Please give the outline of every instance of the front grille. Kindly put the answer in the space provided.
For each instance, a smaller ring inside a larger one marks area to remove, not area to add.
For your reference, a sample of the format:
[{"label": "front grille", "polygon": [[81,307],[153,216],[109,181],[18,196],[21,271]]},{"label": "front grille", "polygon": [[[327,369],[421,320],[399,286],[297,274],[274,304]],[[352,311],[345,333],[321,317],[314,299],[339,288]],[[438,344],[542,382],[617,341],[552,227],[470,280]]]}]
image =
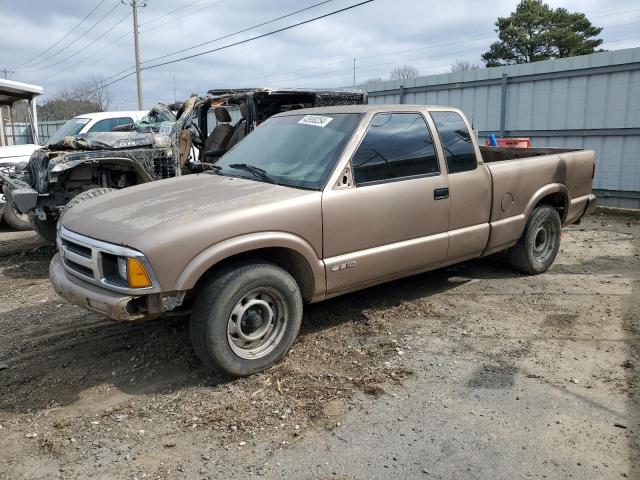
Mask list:
[{"label": "front grille", "polygon": [[91,246],[81,243],[76,236],[73,240],[61,232],[59,243],[59,250],[65,266],[67,270],[92,282],[98,284],[101,277],[98,262],[98,253],[94,252]]},{"label": "front grille", "polygon": [[[143,291],[147,293],[154,293],[159,291],[159,286],[146,259],[140,252],[124,247],[96,240],[70,231],[61,226],[58,236],[58,246],[60,255],[63,260],[63,265],[66,271],[75,276],[89,282],[117,292],[133,294]],[[130,289],[117,274],[117,256],[128,257],[135,257],[143,261],[151,277],[153,286],[145,289]]]}]

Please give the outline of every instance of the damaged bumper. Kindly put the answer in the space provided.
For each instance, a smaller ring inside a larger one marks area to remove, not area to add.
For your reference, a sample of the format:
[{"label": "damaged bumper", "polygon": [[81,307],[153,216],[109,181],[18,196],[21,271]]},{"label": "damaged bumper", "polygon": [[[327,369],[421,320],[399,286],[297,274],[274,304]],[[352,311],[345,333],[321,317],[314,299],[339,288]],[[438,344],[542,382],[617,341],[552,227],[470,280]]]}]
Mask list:
[{"label": "damaged bumper", "polygon": [[34,210],[38,199],[38,193],[32,186],[25,182],[17,179],[5,174],[0,174],[0,179],[4,186],[3,188],[7,203],[12,202],[21,214],[27,214]]},{"label": "damaged bumper", "polygon": [[130,296],[108,291],[100,288],[82,280],[68,273],[64,268],[62,259],[58,253],[52,259],[49,271],[51,283],[56,293],[70,302],[89,310],[115,320],[128,321],[145,318],[145,315],[135,308],[134,300],[139,297]]}]

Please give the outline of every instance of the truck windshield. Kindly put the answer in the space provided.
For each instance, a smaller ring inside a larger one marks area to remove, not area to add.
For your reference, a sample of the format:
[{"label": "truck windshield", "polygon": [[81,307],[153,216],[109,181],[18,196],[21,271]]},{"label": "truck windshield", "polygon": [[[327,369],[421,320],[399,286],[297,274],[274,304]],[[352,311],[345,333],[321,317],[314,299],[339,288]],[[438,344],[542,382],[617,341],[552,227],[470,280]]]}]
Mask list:
[{"label": "truck windshield", "polygon": [[53,145],[58,143],[66,136],[72,136],[78,134],[82,129],[90,120],[89,118],[73,118],[65,123],[47,142],[46,145]]},{"label": "truck windshield", "polygon": [[280,184],[298,188],[319,189],[323,187],[344,147],[362,118],[362,114],[338,114],[324,113],[316,115],[290,115],[270,118],[227,153],[217,163],[219,173],[255,179],[259,178],[245,168],[237,168],[240,163],[261,169]]}]

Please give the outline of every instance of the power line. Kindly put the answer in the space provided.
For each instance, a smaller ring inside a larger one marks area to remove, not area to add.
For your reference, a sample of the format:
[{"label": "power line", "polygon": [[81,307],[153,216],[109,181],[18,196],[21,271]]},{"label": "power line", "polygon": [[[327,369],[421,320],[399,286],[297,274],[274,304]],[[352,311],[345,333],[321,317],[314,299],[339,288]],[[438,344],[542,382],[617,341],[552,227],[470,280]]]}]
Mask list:
[{"label": "power line", "polygon": [[[197,57],[229,48],[242,44],[247,43],[291,29],[347,11],[372,2],[375,0],[365,0],[358,3],[336,10],[327,13],[319,16],[268,32],[246,39],[229,44],[224,46],[165,62],[153,65],[142,67],[141,70],[147,70]],[[132,76],[136,73],[131,72],[109,82],[102,83],[96,88],[84,93],[84,95],[95,92]]]},{"label": "power line", "polygon": [[[168,20],[152,26],[142,28],[142,30],[146,32],[152,30],[154,30],[170,23],[175,23],[176,20],[194,15],[221,3],[226,0],[218,0],[218,1],[194,11],[189,12],[185,12],[181,15],[174,16]],[[161,16],[151,20],[148,22],[141,24],[141,27],[148,24],[167,16],[171,13],[184,9],[191,5],[201,0],[197,0],[197,1],[180,8]]]},{"label": "power line", "polygon": [[121,24],[130,16],[131,16],[131,12],[129,12],[99,36],[89,43],[61,60],[59,60],[54,63],[44,66],[33,69],[22,70],[22,72],[35,72],[40,71],[47,70],[60,64],[65,62],[79,54],[85,51],[90,47],[102,39],[106,35],[108,34]]},{"label": "power line", "polygon": [[[164,18],[177,12],[182,11],[188,8],[197,3],[201,2],[203,0],[194,0],[188,4],[174,9],[162,15],[153,18],[145,22],[140,23],[140,27],[153,23],[160,19]],[[218,3],[220,2],[215,2]]]},{"label": "power line", "polygon": [[259,35],[243,40],[232,43],[225,46],[212,49],[175,59],[145,67],[142,69],[149,69],[167,65],[187,60],[235,46],[246,43],[282,32],[303,25],[347,11],[372,2],[375,0],[365,0],[355,4],[303,21],[284,27]]},{"label": "power line", "polygon": [[[34,63],[29,66],[31,68],[46,62],[51,59],[55,57],[67,49],[76,42],[82,38],[91,31],[99,24],[117,8],[121,3],[116,3],[111,9],[80,35],[74,39],[74,41],[69,43],[61,49],[49,56]],[[25,71],[37,71],[35,70],[22,70]]]},{"label": "power line", "polygon": [[325,0],[320,2],[281,16],[229,34],[204,42],[160,56],[141,62],[144,64],[165,58],[207,45],[251,30],[295,15],[312,9],[331,2],[334,0]]},{"label": "power line", "polygon": [[46,49],[35,56],[29,59],[21,64],[16,66],[15,68],[21,67],[30,63],[34,60],[40,57],[49,51],[56,46],[66,38],[87,20],[87,18],[101,6],[103,5],[106,0],[101,0],[99,4],[95,7],[77,24],[62,37]]},{"label": "power line", "polygon": [[[231,37],[251,30],[292,16],[297,14],[331,2],[332,0],[325,0],[312,5],[264,22],[243,29],[196,45],[176,51],[141,62],[141,64],[146,64],[181,53]],[[131,66],[118,72],[104,79],[107,81],[129,71],[135,67]]]}]

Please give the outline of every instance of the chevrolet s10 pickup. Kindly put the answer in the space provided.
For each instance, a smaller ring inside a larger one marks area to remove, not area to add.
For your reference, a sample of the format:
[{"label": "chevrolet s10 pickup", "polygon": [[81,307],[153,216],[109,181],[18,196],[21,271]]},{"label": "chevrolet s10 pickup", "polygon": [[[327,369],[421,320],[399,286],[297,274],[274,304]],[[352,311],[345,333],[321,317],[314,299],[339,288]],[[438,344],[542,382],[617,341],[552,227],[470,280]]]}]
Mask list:
[{"label": "chevrolet s10 pickup", "polygon": [[58,224],[58,251],[50,265],[50,279],[57,293],[74,304],[117,320],[132,320],[190,313],[192,343],[203,363],[228,375],[241,376],[264,370],[284,356],[294,342],[302,323],[303,305],[395,279],[505,250],[512,267],[526,274],[543,274],[558,254],[562,227],[577,222],[593,209],[592,179],[595,169],[595,152],[575,149],[479,147],[469,123],[461,111],[450,107],[395,105],[354,105],[295,110],[274,115],[203,173],[149,183],[97,196],[90,190],[75,197]]}]

